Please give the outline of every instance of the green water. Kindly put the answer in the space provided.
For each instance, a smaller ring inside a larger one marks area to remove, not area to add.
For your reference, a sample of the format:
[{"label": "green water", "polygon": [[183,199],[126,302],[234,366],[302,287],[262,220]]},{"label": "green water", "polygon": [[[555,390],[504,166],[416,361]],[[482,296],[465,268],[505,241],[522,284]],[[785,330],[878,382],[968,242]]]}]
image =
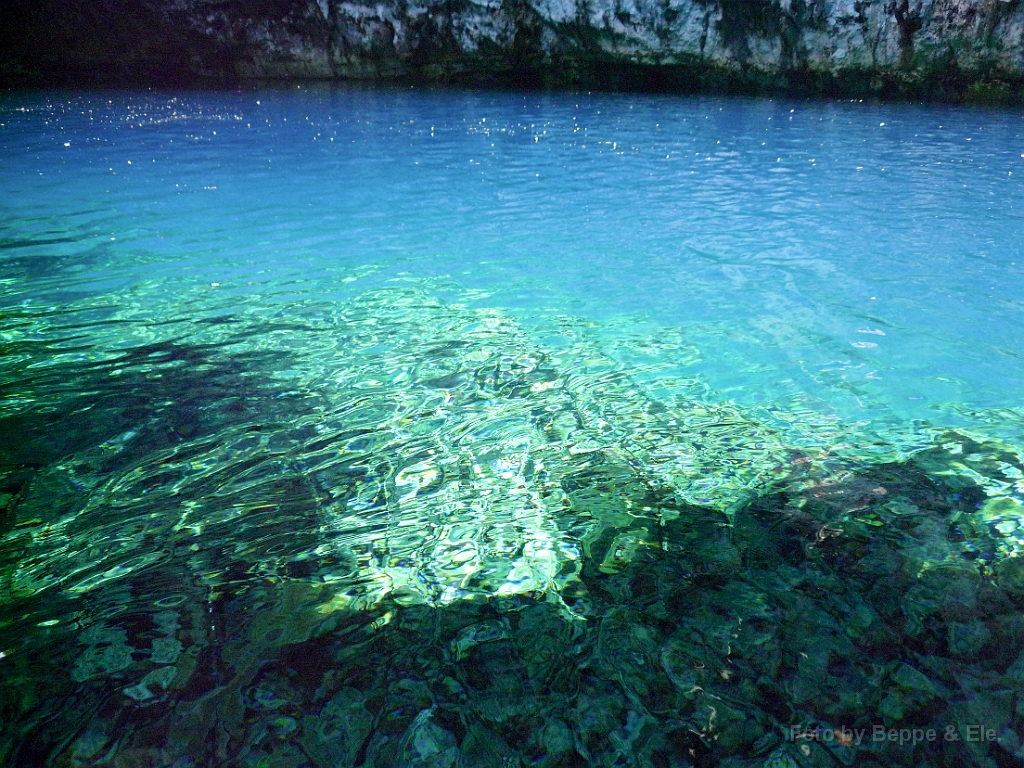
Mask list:
[{"label": "green water", "polygon": [[[928,262],[916,238],[938,203],[922,193],[921,146],[908,139],[879,151],[925,208],[870,212],[857,225],[903,232],[899,282],[877,240],[836,237],[836,210],[857,208],[839,194],[817,213],[818,181],[778,182],[782,208],[761,227],[740,225],[764,195],[739,196],[728,171],[708,171],[700,192],[659,186],[634,199],[621,192],[661,168],[662,147],[613,174],[601,159],[571,160],[582,147],[566,96],[542,97],[546,129],[566,139],[535,158],[542,128],[492,155],[507,172],[551,173],[570,202],[529,202],[508,178],[482,203],[477,172],[451,171],[458,159],[523,119],[520,95],[275,92],[190,95],[191,112],[158,94],[75,97],[19,96],[7,105],[0,373],[0,653],[0,757],[5,765],[228,766],[637,766],[1016,765],[1023,754],[1024,465],[1015,315],[1017,186],[980,218],[992,243],[965,256],[978,233],[943,222],[946,245]],[[652,114],[697,119],[717,109],[734,113],[712,133],[744,151],[756,120],[793,114],[776,104],[599,98],[590,111],[617,113],[639,147]],[[849,155],[876,116],[813,104],[812,116],[863,120],[820,155]],[[627,223],[646,216],[678,233],[684,202],[724,219],[691,219],[688,247]],[[258,98],[276,109],[259,138],[234,136]],[[903,136],[952,116],[906,106],[898,116]],[[314,133],[369,145],[350,157],[310,150]],[[437,150],[394,132],[424,119],[449,142]],[[767,189],[777,167],[749,151],[746,171]],[[177,170],[131,173],[147,152]],[[1010,140],[985,145],[986,168],[999,166]],[[985,127],[1009,132],[1012,117],[993,112]],[[768,231],[775,244],[756,259],[748,256]],[[608,206],[593,224],[573,213]],[[774,137],[794,153],[808,138]],[[701,132],[657,141],[711,141]],[[962,303],[959,319],[935,295]],[[461,115],[487,111],[487,128]],[[961,258],[956,280],[939,267]],[[591,133],[611,129],[591,113]],[[213,125],[231,141],[213,146]]]}]

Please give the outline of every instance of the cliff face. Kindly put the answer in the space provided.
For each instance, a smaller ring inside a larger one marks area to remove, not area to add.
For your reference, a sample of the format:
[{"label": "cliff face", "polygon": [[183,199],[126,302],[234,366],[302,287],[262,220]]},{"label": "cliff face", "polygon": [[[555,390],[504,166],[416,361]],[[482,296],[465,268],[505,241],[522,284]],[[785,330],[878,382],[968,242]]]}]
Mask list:
[{"label": "cliff face", "polygon": [[148,79],[349,78],[684,90],[792,91],[844,95],[878,95],[1018,101],[1024,87],[1024,0],[479,0],[136,0],[16,0],[5,15],[2,64],[8,75],[49,79]]}]

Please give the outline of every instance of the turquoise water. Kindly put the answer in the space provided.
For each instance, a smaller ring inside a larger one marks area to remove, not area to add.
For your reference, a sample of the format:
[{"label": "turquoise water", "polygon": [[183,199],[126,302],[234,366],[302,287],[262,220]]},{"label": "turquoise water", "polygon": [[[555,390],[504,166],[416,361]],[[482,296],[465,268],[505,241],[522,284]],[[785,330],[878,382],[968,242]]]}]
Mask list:
[{"label": "turquoise water", "polygon": [[[290,86],[237,92],[13,92],[0,99],[0,583],[1,755],[4,765],[736,765],[1016,765],[1024,754],[1024,567],[1024,245],[1024,115],[1012,112],[922,106],[584,94],[487,93]],[[874,727],[935,731],[937,740],[872,738]]]}]

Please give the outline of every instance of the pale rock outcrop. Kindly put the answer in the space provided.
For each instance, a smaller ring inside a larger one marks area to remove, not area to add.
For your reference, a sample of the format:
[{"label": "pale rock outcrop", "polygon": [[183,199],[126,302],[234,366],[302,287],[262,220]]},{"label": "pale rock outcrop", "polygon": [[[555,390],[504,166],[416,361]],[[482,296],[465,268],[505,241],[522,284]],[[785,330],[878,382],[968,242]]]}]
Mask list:
[{"label": "pale rock outcrop", "polygon": [[0,60],[0,71],[94,76],[105,71],[129,77],[174,72],[180,77],[241,78],[363,78],[676,89],[789,90],[847,95],[866,94],[1019,100],[1024,74],[1024,0],[264,0],[252,4],[221,0],[135,0],[88,3],[83,0],[17,0],[6,33],[9,53]]}]

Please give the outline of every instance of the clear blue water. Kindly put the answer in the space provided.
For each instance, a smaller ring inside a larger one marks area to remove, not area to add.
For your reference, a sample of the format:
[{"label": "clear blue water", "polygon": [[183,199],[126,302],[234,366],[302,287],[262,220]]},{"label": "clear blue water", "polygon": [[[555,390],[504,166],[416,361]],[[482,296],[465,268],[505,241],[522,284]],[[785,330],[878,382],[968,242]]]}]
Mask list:
[{"label": "clear blue water", "polygon": [[[10,765],[183,765],[516,764],[791,765],[848,764],[1010,764],[1024,739],[1021,720],[999,696],[1016,686],[1024,538],[1024,346],[1024,114],[954,107],[586,94],[505,93],[296,86],[235,92],[9,92],[0,101],[0,407],[4,658],[12,681],[0,754]],[[848,746],[786,737],[793,725],[963,727],[993,722],[1001,743]],[[731,613],[756,620],[741,666],[719,645]],[[570,691],[545,682],[557,665],[537,647],[573,654]],[[886,559],[901,562],[876,583],[843,569]],[[641,691],[614,664],[643,657],[652,676]],[[821,592],[812,609],[798,600],[797,573],[813,573]],[[693,608],[692,625],[664,629],[680,599]],[[862,698],[820,704],[814,685]],[[884,608],[866,594],[903,598],[916,607]],[[907,680],[921,670],[935,682],[929,695]],[[940,605],[949,593],[969,607],[954,615]],[[813,632],[794,617],[821,612]]]},{"label": "clear blue water", "polygon": [[[626,319],[684,330],[709,352],[696,370],[729,395],[753,403],[794,390],[811,392],[846,416],[928,418],[951,402],[989,409],[1019,406],[1022,387],[1019,347],[1024,259],[1019,238],[1024,192],[1024,118],[1017,113],[918,106],[610,96],[300,89],[240,93],[101,93],[7,97],[3,125],[4,236],[19,247],[10,250],[5,303],[96,292],[170,274],[175,284],[219,282],[234,295],[287,302],[290,291],[319,291],[324,273],[372,269],[372,286],[399,275],[438,278],[491,293],[490,303],[524,317],[547,308],[604,321]],[[32,271],[55,258],[66,268],[41,280]]]}]

